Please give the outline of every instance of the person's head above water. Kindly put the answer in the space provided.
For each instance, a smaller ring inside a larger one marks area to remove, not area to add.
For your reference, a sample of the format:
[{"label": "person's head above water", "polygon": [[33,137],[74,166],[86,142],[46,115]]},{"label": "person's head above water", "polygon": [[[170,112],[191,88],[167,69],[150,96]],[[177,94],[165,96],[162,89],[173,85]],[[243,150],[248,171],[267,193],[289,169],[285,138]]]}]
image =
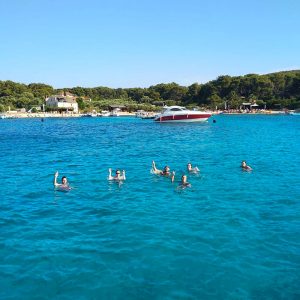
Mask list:
[{"label": "person's head above water", "polygon": [[117,169],[115,174],[117,175],[114,177],[120,177],[121,175],[121,171],[118,169]]},{"label": "person's head above water", "polygon": [[245,170],[249,170],[249,171],[253,169],[248,165],[247,165],[246,161],[242,161],[241,166],[242,169]]},{"label": "person's head above water", "polygon": [[69,187],[69,184],[66,176],[62,176],[61,180],[61,184],[60,185],[57,181],[57,179],[59,175],[58,171],[56,171],[56,173],[54,175],[54,179],[53,183],[55,187],[62,187],[64,188]]},{"label": "person's head above water", "polygon": [[68,183],[67,178],[68,177],[64,176],[62,178],[62,184],[65,185]]},{"label": "person's head above water", "polygon": [[191,185],[187,180],[187,175],[183,174],[181,177],[181,181],[179,185],[179,186],[183,188],[187,187],[191,187]]},{"label": "person's head above water", "polygon": [[190,163],[187,164],[187,169],[190,170],[192,170],[192,164]]},{"label": "person's head above water", "polygon": [[165,166],[163,170],[164,175],[165,174],[170,172],[170,170],[169,166]]},{"label": "person's head above water", "polygon": [[125,180],[126,178],[125,174],[125,170],[116,169],[115,174],[116,175],[112,175],[112,169],[110,168],[108,169],[109,173],[108,176],[108,180]]},{"label": "person's head above water", "polygon": [[181,182],[183,183],[186,183],[187,181],[187,176],[183,174],[181,178]]}]

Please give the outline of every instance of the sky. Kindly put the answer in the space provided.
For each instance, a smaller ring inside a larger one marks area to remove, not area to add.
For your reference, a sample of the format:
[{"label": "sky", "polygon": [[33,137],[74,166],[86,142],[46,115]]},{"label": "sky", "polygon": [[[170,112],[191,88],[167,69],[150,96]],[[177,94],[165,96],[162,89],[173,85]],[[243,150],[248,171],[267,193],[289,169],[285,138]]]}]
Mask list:
[{"label": "sky", "polygon": [[251,73],[264,74],[278,71],[300,69],[300,0],[181,0],[58,0],[0,0],[0,80],[10,80],[27,84],[35,82],[46,83],[56,88],[82,86],[87,87],[105,86],[113,88],[147,87],[160,83],[174,82],[187,86],[196,82],[204,83],[223,75],[237,76]]}]

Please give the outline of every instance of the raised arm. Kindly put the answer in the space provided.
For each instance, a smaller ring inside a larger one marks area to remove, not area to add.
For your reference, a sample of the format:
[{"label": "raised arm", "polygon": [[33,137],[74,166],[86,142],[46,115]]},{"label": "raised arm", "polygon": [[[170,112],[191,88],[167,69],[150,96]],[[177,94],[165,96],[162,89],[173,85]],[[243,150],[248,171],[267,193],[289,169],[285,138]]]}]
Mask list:
[{"label": "raised arm", "polygon": [[155,161],[152,161],[152,167],[153,171],[154,171],[158,170],[156,168]]},{"label": "raised arm", "polygon": [[55,187],[56,187],[61,185],[57,183],[57,178],[59,174],[58,175],[58,171],[56,171],[56,173],[54,175],[54,179],[53,183]]},{"label": "raised arm", "polygon": [[112,171],[110,167],[108,170],[109,174],[108,176],[108,180],[113,180],[114,179],[111,174]]},{"label": "raised arm", "polygon": [[152,169],[155,174],[161,174],[162,171],[157,169],[156,166],[155,161],[152,161]]},{"label": "raised arm", "polygon": [[175,177],[175,171],[173,171],[171,175],[171,181],[173,184]]},{"label": "raised arm", "polygon": [[122,176],[123,180],[126,180],[126,174],[124,169],[122,172]]}]

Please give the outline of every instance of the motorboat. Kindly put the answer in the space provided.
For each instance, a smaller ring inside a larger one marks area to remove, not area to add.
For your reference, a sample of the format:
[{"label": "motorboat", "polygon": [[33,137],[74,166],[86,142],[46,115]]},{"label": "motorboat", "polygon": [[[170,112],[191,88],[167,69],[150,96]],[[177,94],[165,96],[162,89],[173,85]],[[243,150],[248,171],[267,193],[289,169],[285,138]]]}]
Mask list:
[{"label": "motorboat", "polygon": [[300,109],[297,109],[295,110],[291,112],[290,111],[290,115],[294,115],[299,116],[300,114]]},{"label": "motorboat", "polygon": [[153,119],[155,118],[155,114],[151,112],[146,112],[143,110],[138,110],[135,115],[136,115],[136,117],[143,119]]},{"label": "motorboat", "polygon": [[144,115],[145,111],[143,110],[137,110],[135,114],[136,117],[139,118],[140,118]]},{"label": "motorboat", "polygon": [[140,118],[144,120],[149,119],[155,119],[155,115],[151,114],[146,114],[140,117]]},{"label": "motorboat", "polygon": [[110,112],[106,110],[102,110],[104,111],[101,111],[101,116],[104,117],[109,117],[110,116]]},{"label": "motorboat", "polygon": [[203,122],[208,120],[212,113],[195,110],[190,110],[180,106],[165,106],[162,112],[159,114],[155,116],[154,121],[159,122]]},{"label": "motorboat", "polygon": [[96,111],[94,109],[92,112],[81,115],[81,117],[97,117],[98,116]]},{"label": "motorboat", "polygon": [[119,117],[120,116],[119,112],[122,110],[118,108],[117,108],[113,109],[113,110],[110,114],[110,116],[115,117]]}]

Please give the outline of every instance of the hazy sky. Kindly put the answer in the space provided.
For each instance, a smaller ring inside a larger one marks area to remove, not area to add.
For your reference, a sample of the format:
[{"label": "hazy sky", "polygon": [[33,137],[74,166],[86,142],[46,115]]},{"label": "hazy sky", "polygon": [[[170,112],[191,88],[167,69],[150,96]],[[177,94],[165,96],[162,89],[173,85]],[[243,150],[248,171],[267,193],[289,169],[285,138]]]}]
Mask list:
[{"label": "hazy sky", "polygon": [[24,83],[41,82],[49,84],[57,88],[78,86],[91,87],[97,86],[120,87],[146,87],[159,83],[176,82],[183,85],[189,85],[195,82],[203,83],[213,79],[220,75],[243,75],[249,73],[263,73],[300,68],[300,0],[294,0],[187,0],[183,1],[175,0],[109,0],[105,1],[87,0],[18,0],[0,0],[0,80],[11,80]]}]

